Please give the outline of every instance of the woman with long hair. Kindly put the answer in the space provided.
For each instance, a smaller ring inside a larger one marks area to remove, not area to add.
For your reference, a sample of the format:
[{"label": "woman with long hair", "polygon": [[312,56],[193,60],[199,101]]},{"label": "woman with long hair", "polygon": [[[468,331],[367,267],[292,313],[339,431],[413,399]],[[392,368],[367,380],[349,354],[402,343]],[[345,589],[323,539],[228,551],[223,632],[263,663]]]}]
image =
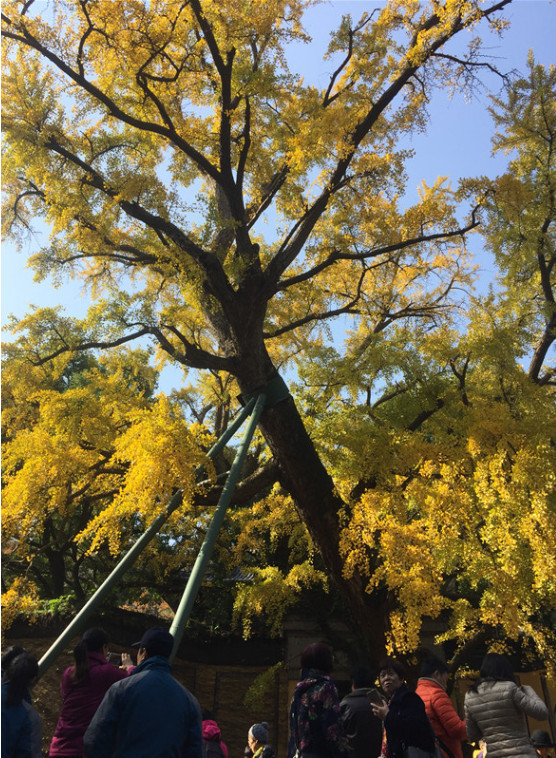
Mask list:
[{"label": "woman with long hair", "polygon": [[38,678],[38,663],[36,659],[20,647],[24,651],[10,658],[2,656],[3,671],[2,694],[2,715],[1,719],[2,733],[2,755],[11,758],[41,758],[42,725],[40,717],[30,702],[30,690]]},{"label": "woman with long hair", "polygon": [[62,677],[61,687],[62,699],[62,708],[51,743],[49,754],[51,758],[81,758],[83,751],[83,736],[106,692],[112,684],[128,676],[128,671],[117,667],[108,662],[108,637],[102,629],[94,628],[86,631],[74,651],[74,665],[67,668]]},{"label": "woman with long hair", "polygon": [[495,653],[488,653],[483,660],[478,679],[466,694],[464,704],[468,736],[470,740],[476,742],[482,739],[487,743],[489,758],[536,758],[536,751],[529,739],[526,716],[539,720],[548,719],[548,708],[530,686],[519,686],[516,681],[510,661],[506,656]]}]

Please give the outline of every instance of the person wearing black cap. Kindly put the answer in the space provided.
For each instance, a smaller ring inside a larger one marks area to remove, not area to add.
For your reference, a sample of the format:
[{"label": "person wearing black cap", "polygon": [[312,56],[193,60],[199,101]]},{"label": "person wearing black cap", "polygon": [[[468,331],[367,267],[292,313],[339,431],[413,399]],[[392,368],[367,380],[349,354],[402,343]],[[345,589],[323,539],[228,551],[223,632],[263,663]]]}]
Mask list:
[{"label": "person wearing black cap", "polygon": [[532,731],[531,738],[531,743],[535,749],[540,758],[552,758],[549,750],[555,746],[549,735],[546,731],[539,729]]},{"label": "person wearing black cap", "polygon": [[137,666],[127,678],[110,687],[84,736],[84,758],[202,758],[201,710],[197,701],[189,691],[175,680],[171,673],[169,658],[173,647],[174,637],[164,628],[153,628],[148,630],[134,646],[138,647]]}]

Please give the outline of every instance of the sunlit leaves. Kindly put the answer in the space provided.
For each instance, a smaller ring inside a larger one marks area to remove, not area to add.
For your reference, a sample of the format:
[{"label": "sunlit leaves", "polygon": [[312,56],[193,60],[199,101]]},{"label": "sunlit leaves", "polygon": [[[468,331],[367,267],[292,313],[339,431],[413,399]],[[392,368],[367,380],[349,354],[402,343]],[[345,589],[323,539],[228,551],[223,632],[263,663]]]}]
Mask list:
[{"label": "sunlit leaves", "polygon": [[[6,2],[6,219],[9,233],[41,213],[53,235],[33,262],[40,277],[69,271],[89,284],[97,299],[83,324],[70,324],[48,311],[24,324],[30,337],[17,345],[17,360],[26,350],[36,363],[22,372],[20,398],[32,403],[6,408],[8,525],[16,529],[18,494],[35,519],[69,515],[82,490],[98,498],[79,529],[81,553],[117,552],[160,511],[176,489],[184,489],[184,504],[163,538],[176,541],[175,555],[155,544],[151,554],[159,576],[187,561],[207,525],[209,509],[195,509],[196,471],[210,442],[204,422],[223,430],[239,392],[263,385],[277,368],[296,370],[295,398],[304,415],[297,431],[308,433],[328,471],[318,469],[324,497],[312,505],[315,526],[322,512],[343,527],[340,541],[346,576],[364,577],[371,600],[384,593],[394,611],[387,621],[392,649],[415,649],[424,615],[448,619],[446,636],[465,644],[481,626],[533,637],[539,650],[548,639],[541,617],[554,598],[552,542],[544,540],[549,556],[542,567],[537,536],[554,527],[551,375],[544,361],[553,336],[553,194],[550,143],[553,75],[535,67],[495,104],[498,149],[519,151],[505,176],[467,182],[458,197],[443,177],[421,189],[417,202],[405,204],[405,137],[424,126],[431,87],[469,85],[479,49],[476,39],[461,58],[437,56],[444,43],[505,3],[391,0],[370,16],[344,20],[329,42],[326,83],[289,71],[288,43],[304,39],[301,2],[116,2],[50,4],[40,19],[36,3],[21,17],[19,5]],[[257,616],[271,614],[275,631],[282,613],[308,586],[324,584],[314,547],[300,518],[313,473],[297,469],[302,484],[294,502],[281,491],[263,491],[232,513],[226,564],[256,569],[257,581],[240,593],[235,611],[248,632]],[[209,372],[170,399],[152,397],[153,377],[124,353],[108,368],[100,361],[65,372],[65,353],[88,344],[115,345],[146,333],[157,342],[158,356]],[[462,308],[474,280],[465,240],[482,213],[487,241],[501,268],[503,290]],[[60,376],[46,387],[39,359],[51,354]],[[283,444],[272,448],[280,466],[298,455]],[[539,360],[528,374],[520,366],[533,349]],[[256,463],[270,455],[258,436]],[[333,532],[326,547],[337,556],[338,536]],[[17,526],[30,534],[34,525],[23,518]],[[472,204],[466,218],[460,199]]]},{"label": "sunlit leaves", "polygon": [[19,615],[26,617],[29,621],[33,622],[35,614],[39,606],[39,599],[36,587],[33,583],[22,577],[17,577],[11,584],[8,590],[2,593],[1,603],[2,613],[2,638],[4,630],[8,630]]},{"label": "sunlit leaves", "polygon": [[175,490],[182,489],[184,505],[190,502],[197,489],[196,470],[202,464],[209,464],[202,448],[211,440],[203,428],[185,424],[182,415],[162,396],[156,404],[148,409],[131,412],[127,417],[128,427],[115,443],[114,459],[124,464],[126,473],[119,491],[107,508],[88,524],[78,538],[90,542],[89,551],[93,551],[106,540],[109,544],[111,551],[115,552],[120,548],[121,531],[127,521],[140,517],[146,524],[165,507]]}]

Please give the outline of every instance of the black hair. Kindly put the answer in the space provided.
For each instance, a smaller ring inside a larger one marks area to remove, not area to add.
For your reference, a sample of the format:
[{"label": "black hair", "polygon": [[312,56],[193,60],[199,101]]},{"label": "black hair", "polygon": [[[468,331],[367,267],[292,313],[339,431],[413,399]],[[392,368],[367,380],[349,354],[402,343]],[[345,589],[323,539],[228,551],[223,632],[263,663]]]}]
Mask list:
[{"label": "black hair", "polygon": [[445,662],[440,659],[436,657],[429,657],[422,661],[420,669],[420,677],[430,677],[437,671],[441,674],[448,672],[448,667]]},{"label": "black hair", "polygon": [[394,672],[404,681],[406,677],[406,672],[404,666],[398,660],[391,657],[387,657],[382,660],[379,664],[378,669],[378,676],[384,671],[390,670]]},{"label": "black hair", "polygon": [[12,661],[19,655],[27,651],[21,646],[19,645],[12,645],[7,648],[4,652],[1,657],[1,667],[2,677],[3,679]]},{"label": "black hair", "polygon": [[213,714],[210,710],[206,709],[202,709],[202,719],[203,721],[208,720],[215,720]]},{"label": "black hair", "polygon": [[5,703],[7,708],[19,706],[23,699],[26,695],[33,680],[38,677],[39,669],[37,659],[25,651],[16,656],[11,662],[6,672],[7,688]]},{"label": "black hair", "polygon": [[351,681],[354,687],[358,689],[361,688],[368,688],[372,686],[373,680],[373,676],[370,669],[366,666],[361,666],[361,665],[354,668],[351,673]]},{"label": "black hair", "polygon": [[76,681],[81,681],[89,677],[89,673],[88,652],[100,652],[104,646],[108,643],[108,637],[105,631],[97,627],[86,631],[81,640],[75,648],[73,652],[75,661],[75,665],[71,677]]},{"label": "black hair", "polygon": [[508,681],[516,683],[516,681],[511,663],[507,656],[497,653],[487,653],[483,659],[480,670],[478,679],[471,688],[473,691],[477,691],[478,685],[486,681]]},{"label": "black hair", "polygon": [[508,681],[515,681],[512,665],[508,657],[502,654],[494,653],[489,653],[484,658],[481,665],[480,676],[483,680]]},{"label": "black hair", "polygon": [[326,643],[318,642],[306,646],[301,655],[301,669],[316,669],[328,674],[332,673],[333,667],[333,654],[331,649]]}]

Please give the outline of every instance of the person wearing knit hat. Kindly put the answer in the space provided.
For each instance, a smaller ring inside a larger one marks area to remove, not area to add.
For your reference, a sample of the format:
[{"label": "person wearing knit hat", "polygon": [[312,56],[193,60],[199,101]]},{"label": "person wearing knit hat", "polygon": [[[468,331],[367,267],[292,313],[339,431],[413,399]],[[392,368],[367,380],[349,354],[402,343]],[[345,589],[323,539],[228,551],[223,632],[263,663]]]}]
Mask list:
[{"label": "person wearing knit hat", "polygon": [[531,738],[531,742],[540,758],[552,758],[549,749],[554,747],[554,744],[549,735],[546,731],[539,729],[532,731]]},{"label": "person wearing knit hat", "polygon": [[275,758],[275,754],[273,748],[268,744],[269,730],[269,725],[265,722],[253,724],[248,733],[248,746],[251,750],[253,754],[253,758]]}]

